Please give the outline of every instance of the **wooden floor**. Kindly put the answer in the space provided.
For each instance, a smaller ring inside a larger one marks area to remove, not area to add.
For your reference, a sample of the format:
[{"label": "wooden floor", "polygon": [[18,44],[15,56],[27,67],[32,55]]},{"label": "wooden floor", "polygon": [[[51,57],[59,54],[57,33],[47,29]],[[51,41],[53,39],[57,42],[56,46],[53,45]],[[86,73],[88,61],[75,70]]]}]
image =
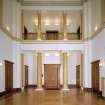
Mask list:
[{"label": "wooden floor", "polygon": [[29,90],[22,92],[15,93],[13,94],[9,94],[5,96],[1,97],[0,98],[0,105],[105,105],[105,101],[102,99],[98,97],[94,94],[92,94],[88,92],[83,92],[79,90],[73,89],[67,92],[65,92],[57,90],[48,90],[40,92],[36,91],[33,89],[29,89]]}]

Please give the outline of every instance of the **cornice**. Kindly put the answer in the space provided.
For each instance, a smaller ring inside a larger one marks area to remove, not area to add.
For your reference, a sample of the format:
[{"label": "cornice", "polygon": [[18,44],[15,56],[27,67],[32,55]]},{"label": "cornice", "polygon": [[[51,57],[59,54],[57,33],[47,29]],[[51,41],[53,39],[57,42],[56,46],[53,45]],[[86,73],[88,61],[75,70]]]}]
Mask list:
[{"label": "cornice", "polygon": [[105,23],[103,23],[98,29],[97,31],[92,34],[92,35],[88,37],[83,39],[83,41],[87,41],[92,40],[98,36],[101,31],[105,28]]},{"label": "cornice", "polygon": [[81,6],[83,2],[81,1],[58,1],[60,0],[56,1],[37,1],[39,0],[35,1],[30,1],[18,0],[20,1],[22,6]]},{"label": "cornice", "polygon": [[0,28],[11,40],[20,41],[21,43],[22,40],[21,39],[14,36],[4,28],[0,26]]}]

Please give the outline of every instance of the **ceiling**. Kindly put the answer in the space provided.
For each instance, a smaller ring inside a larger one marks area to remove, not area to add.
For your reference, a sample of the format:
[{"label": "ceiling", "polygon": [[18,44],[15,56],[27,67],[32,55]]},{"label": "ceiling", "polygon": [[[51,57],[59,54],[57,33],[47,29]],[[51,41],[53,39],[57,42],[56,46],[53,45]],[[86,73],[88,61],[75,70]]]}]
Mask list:
[{"label": "ceiling", "polygon": [[27,6],[78,6],[82,5],[82,1],[84,0],[17,0],[20,1],[22,5]]}]

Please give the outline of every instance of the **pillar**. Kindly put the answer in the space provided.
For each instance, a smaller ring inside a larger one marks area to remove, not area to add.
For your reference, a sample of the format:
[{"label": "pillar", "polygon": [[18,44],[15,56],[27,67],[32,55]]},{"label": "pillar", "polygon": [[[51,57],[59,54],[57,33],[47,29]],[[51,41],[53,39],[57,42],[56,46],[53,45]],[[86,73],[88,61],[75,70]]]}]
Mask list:
[{"label": "pillar", "polygon": [[65,40],[69,39],[67,37],[67,15],[64,11],[63,13],[63,36],[64,34],[63,39]]},{"label": "pillar", "polygon": [[68,90],[68,59],[67,52],[64,52],[63,55],[63,90]]},{"label": "pillar", "polygon": [[41,40],[41,11],[38,11],[38,29],[37,40]]},{"label": "pillar", "polygon": [[24,64],[24,55],[25,54],[21,53],[21,88],[23,91],[25,84],[25,77]]},{"label": "pillar", "polygon": [[43,53],[39,52],[37,54],[37,89],[35,90],[43,90],[42,87],[42,54]]}]

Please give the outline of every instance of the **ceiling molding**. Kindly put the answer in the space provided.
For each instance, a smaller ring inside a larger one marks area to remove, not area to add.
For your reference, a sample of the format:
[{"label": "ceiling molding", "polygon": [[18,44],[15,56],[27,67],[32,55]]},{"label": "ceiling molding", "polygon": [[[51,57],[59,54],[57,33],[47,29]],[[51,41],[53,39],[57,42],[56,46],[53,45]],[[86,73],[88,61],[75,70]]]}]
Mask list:
[{"label": "ceiling molding", "polygon": [[84,3],[81,1],[59,1],[61,0],[55,1],[37,1],[39,0],[35,1],[30,1],[18,0],[20,1],[22,6],[80,6]]}]

